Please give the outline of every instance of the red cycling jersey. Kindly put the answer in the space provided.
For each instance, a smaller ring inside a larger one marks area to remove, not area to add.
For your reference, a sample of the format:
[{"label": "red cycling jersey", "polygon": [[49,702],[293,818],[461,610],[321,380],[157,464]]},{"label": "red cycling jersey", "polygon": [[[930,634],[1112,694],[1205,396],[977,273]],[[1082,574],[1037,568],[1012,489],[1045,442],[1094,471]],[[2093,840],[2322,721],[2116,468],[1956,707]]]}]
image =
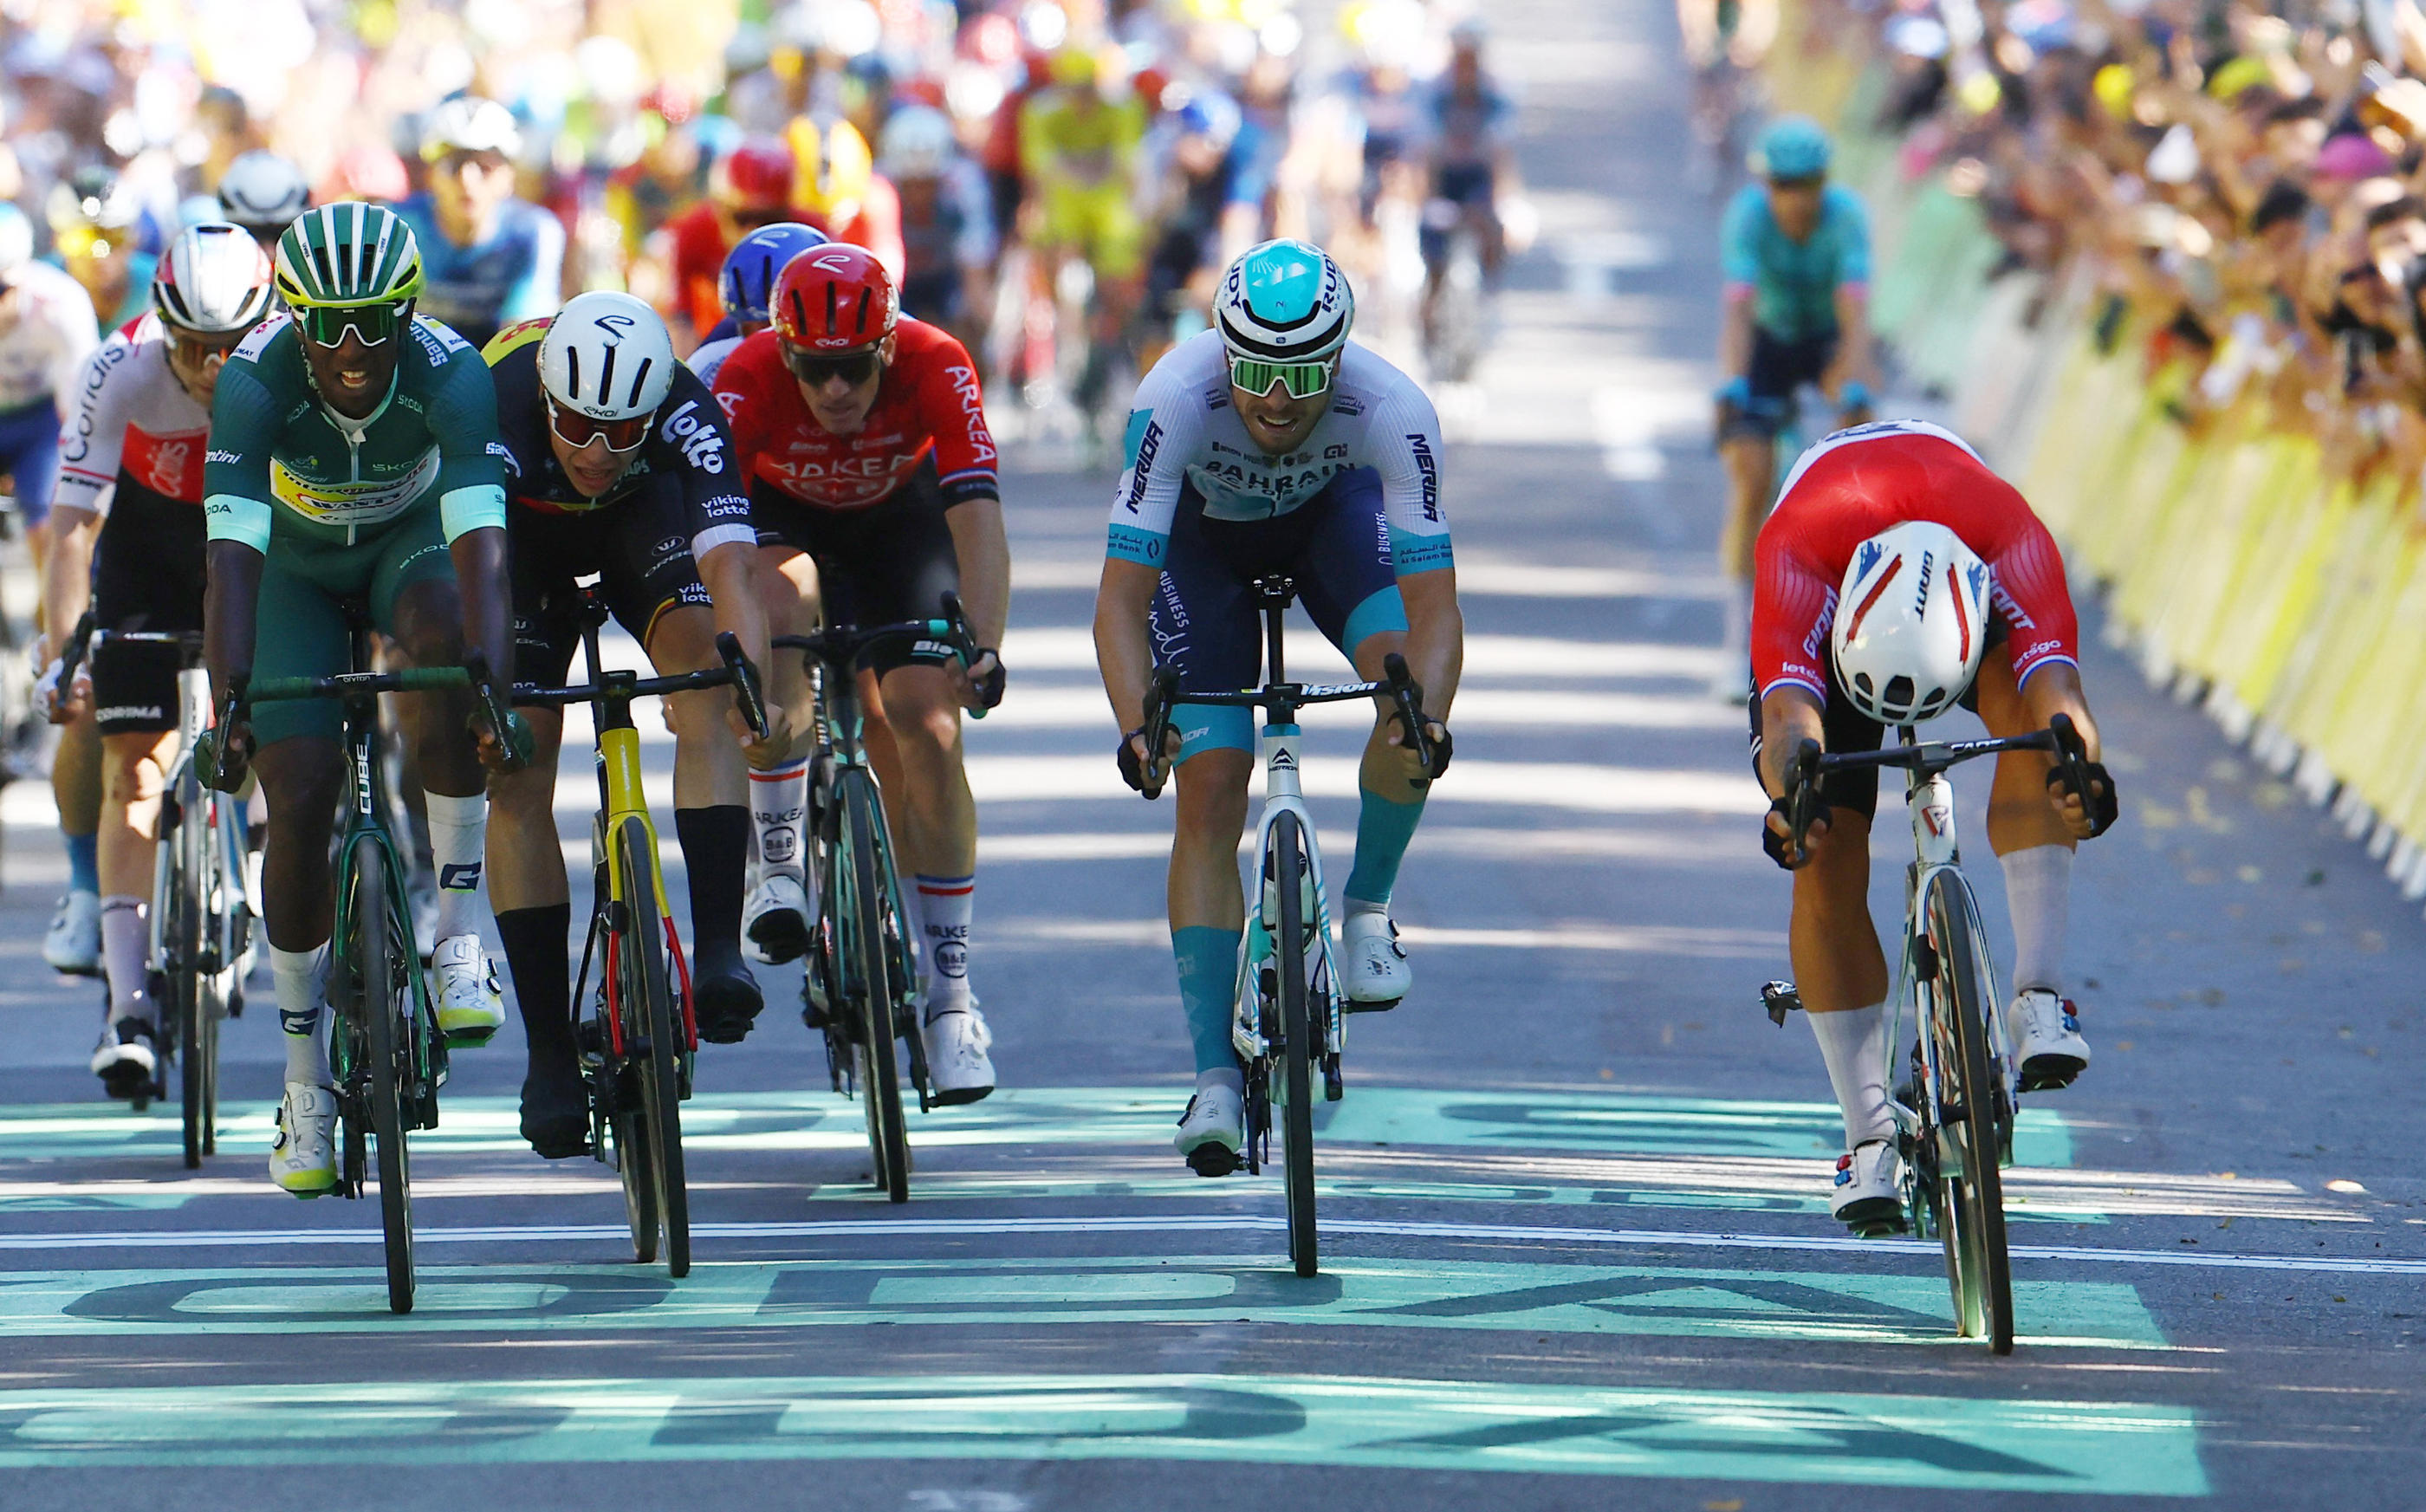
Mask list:
[{"label": "red cycling jersey", "polygon": [[1787,478],[1778,505],[1758,536],[1751,642],[1755,686],[1761,694],[1789,683],[1827,697],[1829,639],[1839,586],[1860,543],[1900,523],[1921,520],[1946,526],[1986,562],[1993,574],[1992,601],[2017,682],[2048,662],[2078,665],[2078,627],[2057,545],[2020,494],[1998,477],[1959,437],[1923,421],[1893,421],[1860,428],[1825,440],[1803,456]]},{"label": "red cycling jersey", "polygon": [[896,357],[882,378],[876,402],[859,431],[846,437],[830,432],[812,415],[790,371],[784,366],[777,334],[771,330],[752,334],[735,349],[717,376],[715,394],[727,417],[745,475],[815,507],[854,511],[875,506],[891,496],[931,453],[946,507],[978,497],[998,497],[995,447],[985,422],[981,390],[974,364],[957,340],[937,327],[905,317],[898,322]]}]

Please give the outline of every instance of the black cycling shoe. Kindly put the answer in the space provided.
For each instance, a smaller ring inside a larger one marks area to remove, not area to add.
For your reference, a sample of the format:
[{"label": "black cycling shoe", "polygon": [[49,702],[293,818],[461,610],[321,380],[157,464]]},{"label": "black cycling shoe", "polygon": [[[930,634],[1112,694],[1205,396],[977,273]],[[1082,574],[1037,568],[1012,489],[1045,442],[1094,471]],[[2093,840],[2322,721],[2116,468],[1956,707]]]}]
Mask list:
[{"label": "black cycling shoe", "polygon": [[521,1092],[520,1132],[540,1157],[553,1161],[589,1153],[591,1123],[588,1098],[579,1068],[568,1047],[564,1055],[534,1055]]},{"label": "black cycling shoe", "polygon": [[694,1013],[700,1038],[708,1044],[736,1044],[746,1038],[765,1001],[749,966],[736,954],[722,961],[701,960],[694,981]]},{"label": "black cycling shoe", "polygon": [[110,1021],[90,1063],[109,1097],[127,1101],[157,1096],[160,1060],[158,1029],[151,1020],[129,1017]]}]

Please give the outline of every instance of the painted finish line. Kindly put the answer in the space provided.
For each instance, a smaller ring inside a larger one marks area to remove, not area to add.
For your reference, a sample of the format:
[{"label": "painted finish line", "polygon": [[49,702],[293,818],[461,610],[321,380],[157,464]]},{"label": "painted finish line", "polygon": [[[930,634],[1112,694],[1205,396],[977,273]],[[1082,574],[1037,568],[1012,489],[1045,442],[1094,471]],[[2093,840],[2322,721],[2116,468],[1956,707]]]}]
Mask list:
[{"label": "painted finish line", "polygon": [[0,1466],[25,1467],[326,1465],[333,1443],[349,1462],[409,1465],[600,1463],[719,1459],[977,1458],[1016,1460],[1207,1460],[1461,1471],[1482,1471],[2142,1496],[2207,1494],[2191,1413],[2174,1406],[1909,1396],[1637,1390],[1324,1377],[1178,1374],[605,1379],[464,1383],[380,1383],[0,1391]]},{"label": "painted finish line", "polygon": [[[702,1265],[682,1282],[631,1265],[424,1267],[412,1314],[388,1313],[383,1272],[364,1267],[0,1274],[0,1340],[134,1335],[163,1341],[191,1335],[779,1327],[928,1324],[977,1325],[1235,1322],[1937,1344],[1953,1341],[1946,1285],[1935,1276],[1357,1259],[1334,1260],[1317,1278],[1236,1258],[816,1260]],[[2117,1282],[2016,1282],[2016,1304],[2032,1343],[2162,1349],[2163,1338],[2131,1287]]]}]

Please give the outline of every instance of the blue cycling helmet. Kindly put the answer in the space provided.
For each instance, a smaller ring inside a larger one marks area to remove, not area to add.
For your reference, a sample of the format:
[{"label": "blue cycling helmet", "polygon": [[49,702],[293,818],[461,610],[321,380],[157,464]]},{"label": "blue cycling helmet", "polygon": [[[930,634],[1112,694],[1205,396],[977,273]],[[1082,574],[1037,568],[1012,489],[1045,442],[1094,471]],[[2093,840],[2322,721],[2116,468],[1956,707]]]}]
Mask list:
[{"label": "blue cycling helmet", "polygon": [[1775,119],[1764,129],[1752,154],[1751,168],[1755,174],[1772,180],[1816,179],[1827,174],[1833,154],[1829,135],[1816,121],[1803,115],[1788,115]]},{"label": "blue cycling helmet", "polygon": [[1216,90],[1192,96],[1175,111],[1175,120],[1181,132],[1188,136],[1205,138],[1225,149],[1235,140],[1242,125],[1242,117],[1237,106],[1225,94]]},{"label": "blue cycling helmet", "polygon": [[815,228],[798,222],[775,222],[754,230],[739,239],[726,257],[720,274],[720,297],[724,311],[737,321],[763,325],[770,322],[769,301],[774,282],[785,264],[803,250],[827,243],[829,238]]},{"label": "blue cycling helmet", "polygon": [[1307,242],[1289,237],[1266,241],[1245,252],[1228,269],[1213,299],[1215,320],[1227,350],[1236,357],[1276,363],[1304,363],[1324,360],[1344,348],[1354,316],[1353,295],[1345,274],[1329,255]]}]

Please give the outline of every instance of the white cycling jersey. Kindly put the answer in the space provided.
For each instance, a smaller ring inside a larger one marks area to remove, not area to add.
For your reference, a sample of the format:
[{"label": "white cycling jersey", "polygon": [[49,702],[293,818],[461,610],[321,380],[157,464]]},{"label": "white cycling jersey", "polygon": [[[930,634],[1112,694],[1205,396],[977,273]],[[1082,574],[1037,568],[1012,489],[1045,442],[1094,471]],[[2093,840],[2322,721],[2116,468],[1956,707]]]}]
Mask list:
[{"label": "white cycling jersey", "polygon": [[702,343],[686,361],[686,365],[705,384],[713,389],[718,375],[728,357],[747,338],[737,335]]},{"label": "white cycling jersey", "polygon": [[1397,572],[1400,577],[1450,566],[1450,534],[1440,498],[1440,433],[1435,410],[1417,383],[1382,358],[1352,341],[1344,349],[1329,409],[1302,447],[1284,458],[1266,455],[1252,440],[1232,405],[1229,358],[1218,332],[1206,331],[1172,349],[1140,383],[1126,430],[1126,462],[1112,506],[1108,556],[1161,567],[1184,484],[1202,496],[1205,517],[1232,522],[1284,516],[1318,494],[1342,472],[1368,466],[1379,473]]},{"label": "white cycling jersey", "polygon": [[61,463],[55,506],[105,514],[122,473],[136,487],[165,499],[200,506],[210,410],[187,392],[170,367],[166,332],[156,314],[148,314],[110,335],[86,363],[61,438]]},{"label": "white cycling jersey", "polygon": [[73,389],[81,365],[91,355],[101,337],[90,298],[70,274],[46,263],[29,261],[0,279],[8,295],[0,304],[0,413],[23,409],[45,398],[64,397]]}]

